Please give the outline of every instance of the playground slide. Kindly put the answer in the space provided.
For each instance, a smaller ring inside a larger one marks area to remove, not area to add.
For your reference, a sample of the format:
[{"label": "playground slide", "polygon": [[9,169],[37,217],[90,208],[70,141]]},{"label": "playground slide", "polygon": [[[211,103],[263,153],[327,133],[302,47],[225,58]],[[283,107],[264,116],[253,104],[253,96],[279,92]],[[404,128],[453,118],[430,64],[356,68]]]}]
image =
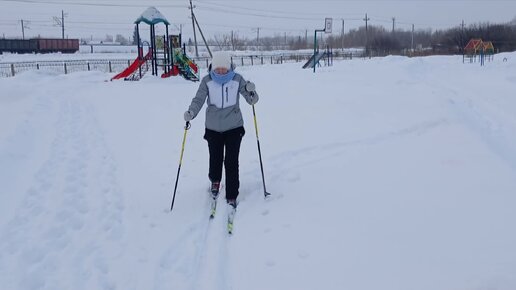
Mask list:
[{"label": "playground slide", "polygon": [[319,63],[320,60],[325,56],[326,56],[326,52],[317,52],[316,54],[312,55],[310,59],[304,64],[302,68],[304,69],[309,68],[313,68],[314,66],[314,56],[315,58],[315,64]]},{"label": "playground slide", "polygon": [[174,54],[174,62],[176,63],[172,69],[167,73],[162,74],[162,78],[173,76],[180,74],[186,79],[194,81],[200,80],[197,75],[198,71],[198,68],[196,64],[184,54],[180,51],[176,51]]},{"label": "playground slide", "polygon": [[196,74],[198,72],[198,68],[196,64],[184,54],[182,54],[180,58],[183,63],[184,68],[185,67],[188,66],[192,71],[192,72]]},{"label": "playground slide", "polygon": [[120,73],[114,76],[111,80],[125,78],[131,75],[148,60],[150,59],[152,55],[151,50],[149,50],[149,51],[142,59],[136,58],[130,66]]}]

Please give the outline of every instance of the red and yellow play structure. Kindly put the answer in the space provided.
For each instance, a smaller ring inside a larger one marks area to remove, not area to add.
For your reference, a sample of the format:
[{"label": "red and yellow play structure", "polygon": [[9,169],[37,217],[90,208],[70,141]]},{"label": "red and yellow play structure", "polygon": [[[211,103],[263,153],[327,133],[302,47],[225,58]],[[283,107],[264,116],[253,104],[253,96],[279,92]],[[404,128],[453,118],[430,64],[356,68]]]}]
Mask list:
[{"label": "red and yellow play structure", "polygon": [[[186,55],[185,46],[181,47],[181,35],[169,35],[168,31],[169,21],[154,7],[150,7],[135,21],[138,49],[138,56],[129,67],[120,73],[114,76],[111,80],[119,79],[130,80],[139,80],[150,70],[152,74],[158,76],[160,71],[163,78],[180,75],[186,79],[192,81],[199,81],[199,70],[197,64]],[[142,22],[146,24],[150,25],[150,43],[142,42],[140,38],[139,26]],[[165,24],[166,30],[166,35],[162,36],[158,43],[156,33],[155,26],[161,23]],[[148,51],[144,56],[144,43],[148,43]]]}]

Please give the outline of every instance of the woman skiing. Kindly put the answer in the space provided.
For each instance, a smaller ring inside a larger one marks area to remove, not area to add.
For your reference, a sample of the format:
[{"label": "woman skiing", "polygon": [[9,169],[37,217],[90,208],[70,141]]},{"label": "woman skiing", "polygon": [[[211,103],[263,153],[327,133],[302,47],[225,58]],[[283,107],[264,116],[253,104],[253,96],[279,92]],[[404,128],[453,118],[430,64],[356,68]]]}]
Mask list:
[{"label": "woman skiing", "polygon": [[236,199],[239,193],[239,155],[241,140],[245,133],[242,116],[239,105],[239,95],[243,96],[249,105],[255,105],[259,98],[253,83],[245,80],[242,76],[234,71],[230,55],[224,51],[214,52],[208,74],[202,80],[196,94],[184,116],[185,121],[190,121],[197,116],[205,102],[207,103],[204,139],[208,141],[209,153],[209,178],[211,182],[211,192],[213,200],[212,207],[212,218],[214,214],[216,202],[219,193],[223,164],[225,168],[226,186],[226,200],[230,209],[230,215],[235,213],[237,205]]}]

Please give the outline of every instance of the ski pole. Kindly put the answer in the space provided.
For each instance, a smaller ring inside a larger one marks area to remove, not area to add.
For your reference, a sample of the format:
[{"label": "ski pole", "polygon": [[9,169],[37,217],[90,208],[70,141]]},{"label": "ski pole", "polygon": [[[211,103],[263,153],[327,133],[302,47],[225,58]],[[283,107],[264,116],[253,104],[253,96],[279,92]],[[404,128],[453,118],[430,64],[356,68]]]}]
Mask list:
[{"label": "ski pole", "polygon": [[175,186],[174,190],[173,197],[170,210],[172,211],[174,204],[177,188],[180,171],[182,163],[183,156],[186,138],[187,132],[187,130],[189,130],[191,126],[189,121],[187,121],[184,128],[185,128],[182,144],[182,147],[180,156],[179,165],[176,178]]},{"label": "ski pole", "polygon": [[254,120],[256,134],[258,150],[260,162],[261,172],[263,185],[264,191],[264,197],[266,198],[271,195],[270,193],[266,191],[266,187],[264,173],[263,164],[261,155],[261,151],[258,133],[258,128],[256,115],[255,111],[255,107],[256,106],[252,105]]}]

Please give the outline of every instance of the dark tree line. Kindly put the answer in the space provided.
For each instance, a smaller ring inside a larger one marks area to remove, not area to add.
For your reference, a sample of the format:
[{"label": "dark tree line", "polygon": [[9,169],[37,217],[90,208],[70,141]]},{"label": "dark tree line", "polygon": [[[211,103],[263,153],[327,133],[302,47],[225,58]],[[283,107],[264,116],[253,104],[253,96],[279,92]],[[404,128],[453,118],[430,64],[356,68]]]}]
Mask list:
[{"label": "dark tree line", "polygon": [[[496,52],[516,51],[516,17],[514,21],[504,24],[479,23],[467,26],[434,31],[430,29],[422,30],[403,30],[399,29],[392,31],[381,26],[369,25],[367,31],[367,38],[365,26],[351,30],[342,36],[335,34],[319,38],[318,43],[321,48],[329,46],[334,49],[347,48],[365,48],[375,55],[421,53],[419,54],[462,54],[462,49],[471,38],[480,38],[485,41],[492,41]],[[238,36],[236,33],[218,36],[208,40],[210,46],[231,50],[250,50],[265,51],[282,49],[295,50],[313,48],[313,31],[300,36],[277,35],[270,37],[263,37],[259,39],[250,39]]]},{"label": "dark tree line", "polygon": [[[516,17],[512,22],[502,24],[480,23],[462,27],[456,27],[442,30],[420,29],[416,31],[399,29],[393,30],[381,26],[369,25],[366,33],[365,26],[353,29],[342,35],[335,33],[330,35],[318,34],[318,43],[320,49],[328,46],[334,49],[349,48],[367,48],[366,51],[373,55],[404,54],[461,54],[464,47],[471,38],[480,38],[485,41],[492,41],[496,52],[516,51]],[[307,31],[304,35],[291,36],[285,33],[272,36],[263,36],[259,38],[248,38],[241,36],[236,32],[218,35],[208,39],[209,46],[217,49],[228,50],[252,50],[257,51],[290,50],[313,49],[313,31]],[[130,41],[117,34],[116,41],[128,45]],[[188,49],[193,51],[193,39],[185,39]],[[136,32],[134,30],[132,44],[136,44]],[[197,44],[204,47],[203,43]]]},{"label": "dark tree line", "polygon": [[[432,31],[430,30],[415,30],[417,31],[397,30],[393,31],[377,26],[369,26],[367,33],[367,46],[373,53],[380,54],[391,54],[406,53],[410,51],[426,51],[430,53],[436,53],[455,54],[462,53],[462,50],[469,40],[473,38],[480,38],[485,41],[491,41],[495,47],[497,52],[516,51],[516,24],[511,22],[507,24],[497,24],[483,23],[471,25],[463,28],[459,27],[443,30]],[[339,48],[343,45],[345,48],[352,47],[366,47],[366,36],[365,27],[352,30],[348,33],[344,35],[344,39],[339,36],[330,36],[327,41],[333,48]]]}]

